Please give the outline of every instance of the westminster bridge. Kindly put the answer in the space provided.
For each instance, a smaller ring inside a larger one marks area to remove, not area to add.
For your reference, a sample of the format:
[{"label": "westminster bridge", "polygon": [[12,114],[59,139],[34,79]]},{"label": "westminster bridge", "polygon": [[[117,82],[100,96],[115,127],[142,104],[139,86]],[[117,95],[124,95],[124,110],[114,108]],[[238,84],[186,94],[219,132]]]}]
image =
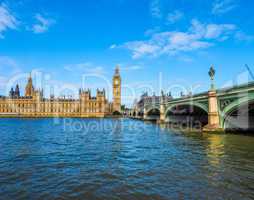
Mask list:
[{"label": "westminster bridge", "polygon": [[223,89],[215,89],[213,82],[215,73],[211,67],[209,74],[212,82],[210,91],[194,95],[190,95],[175,99],[171,98],[172,99],[165,98],[165,95],[160,96],[160,101],[152,101],[144,102],[143,106],[133,108],[132,112],[130,113],[131,117],[146,120],[155,120],[164,123],[178,124],[190,122],[191,123],[199,123],[204,131],[240,130],[254,130],[254,82],[250,83]]}]

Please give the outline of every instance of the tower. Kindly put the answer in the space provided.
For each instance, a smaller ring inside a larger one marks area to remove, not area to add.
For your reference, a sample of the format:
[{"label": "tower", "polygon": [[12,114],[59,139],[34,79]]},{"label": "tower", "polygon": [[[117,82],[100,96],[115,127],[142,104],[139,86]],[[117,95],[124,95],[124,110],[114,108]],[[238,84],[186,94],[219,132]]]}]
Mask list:
[{"label": "tower", "polygon": [[117,66],[115,70],[115,73],[113,77],[113,112],[117,112],[121,113],[121,81],[120,70],[118,66]]},{"label": "tower", "polygon": [[14,95],[15,93],[15,97],[20,97],[20,93],[19,86],[17,83],[15,90]]},{"label": "tower", "polygon": [[25,96],[29,97],[33,96],[34,92],[34,87],[33,86],[31,74],[28,79],[28,82],[25,89]]},{"label": "tower", "polygon": [[14,97],[14,91],[12,87],[9,93],[9,97],[12,98]]}]

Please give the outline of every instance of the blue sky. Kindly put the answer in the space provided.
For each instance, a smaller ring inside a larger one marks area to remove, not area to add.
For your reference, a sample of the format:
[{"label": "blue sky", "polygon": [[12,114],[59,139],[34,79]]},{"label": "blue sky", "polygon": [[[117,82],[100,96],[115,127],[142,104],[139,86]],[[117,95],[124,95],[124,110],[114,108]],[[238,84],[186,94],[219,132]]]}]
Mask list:
[{"label": "blue sky", "polygon": [[2,0],[0,4],[0,93],[6,93],[6,85],[15,75],[32,72],[33,76],[42,71],[44,82],[61,86],[65,84],[71,87],[78,87],[82,85],[82,74],[97,74],[99,77],[91,77],[85,83],[85,87],[99,88],[104,87],[109,90],[105,85],[105,79],[111,80],[114,68],[118,64],[120,65],[124,88],[123,102],[130,105],[134,98],[131,94],[135,93],[136,98],[148,86],[150,93],[155,92],[159,93],[159,89],[171,90],[176,97],[182,89],[186,94],[190,87],[196,88],[194,92],[203,91],[209,89],[209,79],[207,73],[210,66],[214,65],[217,72],[216,81],[218,88],[238,82],[247,82],[244,64],[248,64],[254,71],[254,20],[253,12],[254,4],[253,0],[152,0],[78,0],[74,1],[50,0]]}]

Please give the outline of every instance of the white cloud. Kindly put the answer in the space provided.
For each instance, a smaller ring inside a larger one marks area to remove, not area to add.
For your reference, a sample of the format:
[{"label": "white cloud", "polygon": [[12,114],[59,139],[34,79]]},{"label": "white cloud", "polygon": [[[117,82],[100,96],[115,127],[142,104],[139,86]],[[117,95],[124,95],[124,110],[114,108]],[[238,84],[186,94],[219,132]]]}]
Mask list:
[{"label": "white cloud", "polygon": [[17,27],[18,22],[15,17],[11,14],[9,9],[3,2],[0,6],[0,38],[4,38],[3,32],[4,32],[8,29],[16,29]]},{"label": "white cloud", "polygon": [[177,31],[173,31],[163,32],[153,34],[149,40],[139,41],[135,41],[127,42],[119,47],[125,48],[131,51],[133,59],[140,58],[144,56],[157,56],[165,54],[168,55],[175,55],[181,52],[188,52],[196,50],[205,49],[215,45],[216,41],[222,41],[227,39],[234,34],[237,27],[232,24],[203,24],[197,20],[193,19],[191,25],[186,32]]},{"label": "white cloud", "polygon": [[110,47],[110,49],[114,49],[118,46],[116,44],[112,44]]},{"label": "white cloud", "polygon": [[212,13],[216,15],[219,14],[223,14],[228,12],[235,8],[237,6],[235,2],[233,1],[235,0],[215,0],[215,1],[212,8]]},{"label": "white cloud", "polygon": [[149,29],[145,32],[145,36],[150,36],[158,32],[160,32],[160,29],[162,29],[158,26],[155,27],[151,29]]},{"label": "white cloud", "polygon": [[175,23],[184,17],[184,15],[181,11],[177,10],[176,9],[173,13],[169,13],[167,17],[167,22],[170,24],[174,24]]},{"label": "white cloud", "polygon": [[134,60],[135,59],[141,57],[146,54],[153,54],[159,50],[159,46],[155,45],[157,44],[152,44],[152,42],[136,41],[132,42],[128,42],[123,46],[126,48],[132,51]]},{"label": "white cloud", "polygon": [[236,39],[240,41],[245,41],[249,42],[250,41],[254,41],[254,35],[250,35],[243,33],[245,32],[239,31],[238,31],[235,36]]},{"label": "white cloud", "polygon": [[220,25],[216,24],[210,24],[208,25],[207,26],[206,31],[205,38],[210,39],[214,39],[219,37],[223,34],[225,35],[223,36],[230,34],[231,32],[232,31],[236,29],[236,26],[232,24],[224,24]]},{"label": "white cloud", "polygon": [[157,18],[161,18],[162,16],[162,14],[160,6],[161,6],[160,4],[160,0],[152,0],[150,6],[150,10],[152,17]]},{"label": "white cloud", "polygon": [[37,19],[37,24],[34,24],[32,28],[32,31],[37,34],[43,33],[48,31],[49,27],[55,23],[55,21],[51,19],[48,19],[44,17],[40,14],[36,14],[35,17],[36,21]]}]

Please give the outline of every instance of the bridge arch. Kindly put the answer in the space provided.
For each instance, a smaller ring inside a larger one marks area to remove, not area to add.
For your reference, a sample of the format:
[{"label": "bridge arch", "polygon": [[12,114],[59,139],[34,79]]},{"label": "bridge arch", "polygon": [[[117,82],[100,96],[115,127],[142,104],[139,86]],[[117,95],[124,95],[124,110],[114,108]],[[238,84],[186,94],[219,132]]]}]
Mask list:
[{"label": "bridge arch", "polygon": [[152,107],[147,110],[146,109],[145,117],[146,115],[146,120],[155,121],[159,120],[160,118],[160,108],[156,107]]},{"label": "bridge arch", "polygon": [[248,95],[250,96],[243,97],[232,102],[224,108],[221,112],[221,123],[222,127],[226,130],[235,131],[249,131],[249,130],[253,131],[254,129],[254,95]]},{"label": "bridge arch", "polygon": [[137,114],[138,117],[143,117],[143,112],[139,111]]},{"label": "bridge arch", "polygon": [[167,116],[168,112],[172,111],[173,108],[177,106],[182,106],[184,105],[189,106],[198,107],[203,110],[207,113],[208,113],[208,107],[205,105],[201,103],[195,102],[187,102],[185,103],[173,104],[169,106],[167,106],[165,113],[165,117]]},{"label": "bridge arch", "polygon": [[152,111],[153,110],[155,110],[160,111],[160,107],[158,106],[159,107],[155,106],[154,106],[152,107],[147,107],[146,109],[146,113],[148,113]]},{"label": "bridge arch", "polygon": [[183,126],[183,124],[186,124],[186,126],[190,126],[194,128],[193,124],[197,126],[197,128],[201,128],[208,124],[208,105],[197,102],[184,102],[182,103],[178,103],[170,105],[166,108],[165,117],[166,122],[171,123],[175,123],[179,125],[179,126]]},{"label": "bridge arch", "polygon": [[122,115],[119,111],[115,111],[111,114],[114,116],[121,116]]}]

